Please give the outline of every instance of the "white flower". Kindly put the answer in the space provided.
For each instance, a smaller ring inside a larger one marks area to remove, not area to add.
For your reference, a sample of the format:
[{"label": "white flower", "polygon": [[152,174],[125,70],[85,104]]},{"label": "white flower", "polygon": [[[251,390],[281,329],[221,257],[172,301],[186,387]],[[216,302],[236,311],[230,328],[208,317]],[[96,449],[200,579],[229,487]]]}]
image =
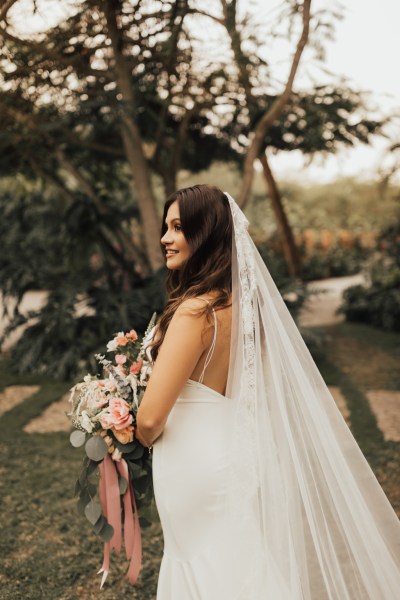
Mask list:
[{"label": "white flower", "polygon": [[153,367],[151,363],[144,362],[140,373],[140,376],[139,380],[141,384],[146,383],[150,376],[152,372]]},{"label": "white flower", "polygon": [[81,415],[80,416],[80,423],[83,428],[89,433],[91,433],[93,429],[93,425],[87,411],[82,411]]},{"label": "white flower", "polygon": [[108,379],[104,380],[104,385],[105,389],[109,392],[115,392],[117,388],[117,385],[115,379],[110,375]]},{"label": "white flower", "polygon": [[88,373],[85,377],[84,375],[83,381],[86,382],[90,382],[92,380],[92,376]]},{"label": "white flower", "polygon": [[115,448],[112,454],[112,459],[115,461],[119,462],[121,460],[122,456],[122,455],[121,451],[117,448]]},{"label": "white flower", "polygon": [[111,339],[107,344],[107,350],[108,352],[115,351],[117,348],[117,344],[116,339]]}]

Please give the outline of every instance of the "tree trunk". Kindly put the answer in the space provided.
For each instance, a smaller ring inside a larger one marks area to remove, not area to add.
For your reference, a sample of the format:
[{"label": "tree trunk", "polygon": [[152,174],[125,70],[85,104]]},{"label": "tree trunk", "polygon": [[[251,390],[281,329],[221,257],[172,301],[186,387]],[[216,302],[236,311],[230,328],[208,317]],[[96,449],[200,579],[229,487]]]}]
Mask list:
[{"label": "tree trunk", "polygon": [[290,225],[282,203],[280,192],[277,185],[265,154],[263,154],[259,159],[262,165],[265,178],[273,209],[282,238],[283,249],[284,255],[290,274],[296,277],[301,277],[301,263],[299,254],[295,242],[292,230]]},{"label": "tree trunk", "polygon": [[114,0],[106,0],[104,4],[104,10],[115,63],[114,67],[118,89],[122,97],[121,110],[122,125],[121,134],[128,162],[130,166],[135,186],[135,190],[143,225],[144,242],[148,252],[149,261],[154,271],[164,265],[164,260],[162,256],[159,243],[160,235],[160,225],[156,207],[156,203],[152,187],[149,167],[144,153],[142,139],[134,118],[136,105],[131,80],[131,74],[122,51],[123,47],[123,37],[117,23],[117,11],[119,3]]},{"label": "tree trunk", "polygon": [[283,93],[275,100],[270,108],[264,114],[258,122],[255,128],[251,142],[244,161],[244,174],[241,189],[237,201],[242,210],[247,202],[253,179],[254,173],[254,161],[259,157],[266,133],[268,129],[280,116],[284,108],[290,97],[294,80],[300,61],[301,56],[308,39],[309,30],[310,12],[311,0],[304,0],[302,7],[303,29],[296,48],[287,82]]}]

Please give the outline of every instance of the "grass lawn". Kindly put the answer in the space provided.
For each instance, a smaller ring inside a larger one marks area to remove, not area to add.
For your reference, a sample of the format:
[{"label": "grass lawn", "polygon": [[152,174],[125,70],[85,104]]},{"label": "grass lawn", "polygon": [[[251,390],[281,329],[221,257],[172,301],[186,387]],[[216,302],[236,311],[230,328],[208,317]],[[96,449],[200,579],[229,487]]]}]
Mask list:
[{"label": "grass lawn", "polygon": [[[24,425],[69,389],[73,383],[60,383],[38,376],[21,377],[9,373],[7,361],[3,359],[0,363],[0,390],[9,385],[41,385],[40,391],[0,417],[0,496],[1,500],[0,523],[1,528],[0,549],[0,600],[89,600],[101,597],[106,600],[126,597],[132,599],[147,600],[155,598],[158,572],[162,549],[162,537],[158,523],[143,532],[144,563],[140,579],[134,588],[122,577],[128,564],[124,557],[120,559],[113,554],[109,578],[102,592],[98,589],[100,577],[95,574],[102,564],[102,546],[85,519],[78,514],[73,495],[75,478],[80,466],[83,450],[70,447],[67,433],[28,434],[23,432]],[[395,509],[400,516],[400,486],[399,475],[400,443],[385,442],[370,408],[365,394],[370,389],[400,390],[399,360],[400,356],[400,336],[353,324],[342,324],[325,330],[323,349],[316,358],[327,384],[339,386],[346,399],[351,415],[352,431]]]}]

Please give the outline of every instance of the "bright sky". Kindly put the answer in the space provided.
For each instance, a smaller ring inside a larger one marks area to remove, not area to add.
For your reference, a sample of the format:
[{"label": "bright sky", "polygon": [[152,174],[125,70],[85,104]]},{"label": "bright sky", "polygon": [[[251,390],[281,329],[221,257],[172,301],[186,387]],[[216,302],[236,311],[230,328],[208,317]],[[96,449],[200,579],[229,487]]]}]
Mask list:
[{"label": "bright sky", "polygon": [[[372,92],[371,105],[377,109],[378,114],[398,113],[398,120],[390,129],[391,141],[383,138],[377,138],[371,146],[361,145],[353,149],[344,150],[334,156],[316,158],[311,165],[304,167],[304,161],[300,153],[292,153],[271,158],[271,163],[278,178],[310,179],[320,181],[328,181],[344,175],[356,175],[368,179],[374,176],[379,168],[390,165],[393,159],[385,150],[395,141],[400,142],[400,80],[398,63],[400,58],[400,37],[398,31],[400,20],[400,0],[380,0],[379,3],[363,0],[349,0],[344,6],[344,19],[337,22],[335,40],[326,42],[327,53],[325,66],[334,73],[345,76],[348,84],[356,89]],[[322,0],[313,0],[314,9],[334,3]],[[301,74],[294,86],[302,84]],[[258,0],[263,7],[266,0]]]},{"label": "bright sky", "polygon": [[[326,40],[326,61],[323,65],[334,74],[345,76],[347,84],[357,89],[371,92],[371,104],[379,116],[397,113],[398,121],[390,127],[391,140],[376,138],[372,145],[368,147],[361,145],[353,149],[346,149],[333,156],[315,158],[311,164],[306,165],[300,152],[282,153],[271,158],[271,164],[277,177],[304,180],[330,181],[340,176],[355,175],[368,179],[374,177],[378,170],[384,166],[389,166],[394,159],[385,150],[395,141],[400,142],[400,81],[398,64],[400,57],[400,37],[398,30],[400,19],[400,0],[379,0],[379,3],[365,0],[349,0],[341,5],[344,13],[344,19],[336,23],[335,40]],[[52,25],[56,19],[68,15],[69,0],[48,0],[46,13],[36,17],[29,16],[29,30],[42,29],[43,24]],[[239,0],[239,4],[244,12],[247,8],[256,13],[258,22],[268,18],[280,4],[279,0]],[[322,83],[329,81],[329,75],[324,74],[320,68],[310,66],[306,55],[294,87],[307,86],[307,73]],[[278,65],[276,73],[281,80],[285,80],[290,64],[290,55],[277,45],[273,55],[267,57]],[[326,7],[332,8],[338,5],[339,0],[313,0],[312,5],[314,10]]]}]

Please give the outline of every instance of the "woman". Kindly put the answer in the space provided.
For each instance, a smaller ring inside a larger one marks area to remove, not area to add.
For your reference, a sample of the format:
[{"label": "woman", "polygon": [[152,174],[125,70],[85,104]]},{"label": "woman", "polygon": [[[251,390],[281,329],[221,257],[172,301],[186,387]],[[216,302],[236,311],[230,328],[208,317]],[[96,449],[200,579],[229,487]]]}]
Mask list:
[{"label": "woman", "polygon": [[248,221],[232,198],[215,187],[202,185],[177,191],[165,203],[161,241],[167,255],[169,303],[153,333],[152,350],[154,369],[138,413],[136,436],[145,446],[153,446],[153,472],[155,496],[164,534],[164,551],[156,599],[162,600],[396,600],[400,589],[400,523],[325,385],[262,260],[247,231]]}]

